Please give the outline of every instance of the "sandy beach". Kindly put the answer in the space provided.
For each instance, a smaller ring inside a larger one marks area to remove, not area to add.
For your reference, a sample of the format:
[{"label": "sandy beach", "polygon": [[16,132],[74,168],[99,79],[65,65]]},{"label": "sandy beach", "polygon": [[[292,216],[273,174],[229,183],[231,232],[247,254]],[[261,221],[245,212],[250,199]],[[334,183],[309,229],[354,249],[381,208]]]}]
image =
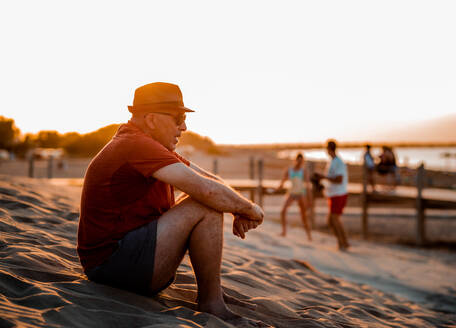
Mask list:
[{"label": "sandy beach", "polygon": [[[222,282],[227,294],[256,305],[256,310],[232,305],[232,310],[252,319],[260,320],[274,327],[456,327],[456,253],[355,240],[349,252],[340,253],[332,236],[315,230],[313,243],[305,241],[303,229],[297,225],[292,226],[286,239],[278,237],[279,225],[267,216],[266,221],[258,230],[250,232],[244,241],[234,237],[231,232],[231,217],[225,216],[225,244],[222,268]],[[146,326],[169,327],[231,327],[228,323],[206,313],[200,313],[195,310],[196,285],[188,258],[179,267],[176,283],[154,298],[148,298],[88,281],[83,274],[75,249],[80,188],[54,185],[43,179],[32,179],[2,175],[0,179],[0,200],[1,204],[0,227],[0,327],[110,327],[114,326],[135,327]]]}]

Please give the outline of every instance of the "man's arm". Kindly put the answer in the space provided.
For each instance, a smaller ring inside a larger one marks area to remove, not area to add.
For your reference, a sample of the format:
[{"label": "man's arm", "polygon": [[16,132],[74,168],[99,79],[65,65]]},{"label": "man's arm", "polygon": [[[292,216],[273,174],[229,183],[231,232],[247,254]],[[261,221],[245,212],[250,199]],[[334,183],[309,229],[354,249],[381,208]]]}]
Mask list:
[{"label": "man's arm", "polygon": [[224,184],[226,184],[221,178],[211,173],[192,162],[190,162],[190,167],[198,173],[206,177],[208,177],[218,181]]},{"label": "man's arm", "polygon": [[177,188],[201,203],[218,211],[242,215],[248,219],[262,222],[264,213],[261,208],[244,197],[235,191],[229,186],[211,178],[204,176],[193,169],[181,163],[175,163],[161,168],[153,173],[153,177]]},{"label": "man's arm", "polygon": [[[343,171],[342,173],[343,168],[340,164],[340,162],[332,162],[329,170],[327,175],[317,173],[317,177],[318,175],[320,179],[326,179],[331,182],[334,183],[339,184],[343,182]],[[331,176],[328,174],[332,174]]]},{"label": "man's arm", "polygon": [[342,183],[343,179],[343,176],[341,175],[334,176],[332,177],[315,172],[314,174],[319,178],[321,179],[325,179],[329,180],[329,181],[337,184]]},{"label": "man's arm", "polygon": [[333,177],[326,176],[325,178],[331,182],[334,183],[338,184],[342,183],[343,179],[343,176],[342,175],[338,175]]},{"label": "man's arm", "polygon": [[[190,162],[190,168],[191,168],[201,175],[218,181],[224,184],[228,184],[224,181],[219,177],[211,173],[192,162]],[[182,192],[176,200],[176,203],[179,202],[188,196],[187,194],[183,193]]]}]

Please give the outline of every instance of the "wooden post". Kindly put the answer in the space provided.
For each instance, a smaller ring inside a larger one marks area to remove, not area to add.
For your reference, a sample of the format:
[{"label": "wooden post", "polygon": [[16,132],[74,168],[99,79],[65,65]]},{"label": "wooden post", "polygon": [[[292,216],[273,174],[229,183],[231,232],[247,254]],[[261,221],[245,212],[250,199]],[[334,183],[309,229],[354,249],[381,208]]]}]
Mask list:
[{"label": "wooden post", "polygon": [[214,175],[218,175],[218,162],[217,158],[214,158],[213,161],[213,173]]},{"label": "wooden post", "polygon": [[[249,160],[249,178],[252,180],[254,180],[255,176],[254,174],[255,168],[254,158],[252,155]],[[253,203],[255,200],[255,192],[252,188],[252,190],[250,190],[250,199]]]},{"label": "wooden post", "polygon": [[263,177],[263,168],[264,166],[263,159],[259,159],[258,162],[258,203],[260,207],[263,207],[263,187],[262,183]]},{"label": "wooden post", "polygon": [[28,173],[29,177],[33,178],[34,176],[34,163],[35,157],[34,159],[34,154],[32,153],[29,160],[29,169]]},{"label": "wooden post", "polygon": [[53,156],[51,156],[53,155],[49,156],[48,161],[47,172],[47,176],[50,180],[53,176]]},{"label": "wooden post", "polygon": [[416,181],[417,189],[416,208],[417,212],[417,221],[416,226],[417,230],[416,241],[418,245],[424,245],[425,241],[425,211],[424,204],[422,196],[422,191],[424,187],[425,173],[424,164],[422,163],[417,170],[417,177]]},{"label": "wooden post", "polygon": [[362,208],[362,229],[363,237],[364,239],[368,239],[368,200],[367,187],[368,179],[367,164],[364,159],[363,163],[362,174],[362,192],[361,196]]},{"label": "wooden post", "polygon": [[[310,204],[308,204],[309,210],[309,214],[311,226],[311,230],[316,228],[315,221],[315,200],[313,188],[313,184],[311,183],[310,183],[310,190],[306,190],[309,194]],[[309,177],[312,177],[313,174],[315,169],[315,163],[313,162],[307,162],[308,172]]]}]

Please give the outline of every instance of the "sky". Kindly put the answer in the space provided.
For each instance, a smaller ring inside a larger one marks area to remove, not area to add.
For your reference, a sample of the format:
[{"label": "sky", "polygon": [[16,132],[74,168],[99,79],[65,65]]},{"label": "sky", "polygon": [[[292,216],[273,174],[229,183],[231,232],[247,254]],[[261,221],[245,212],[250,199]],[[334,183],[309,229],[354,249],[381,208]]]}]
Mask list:
[{"label": "sky", "polygon": [[185,105],[197,111],[188,115],[187,124],[189,129],[223,144],[240,144],[298,142],[319,142],[331,138],[348,141],[370,136],[381,129],[399,127],[456,113],[456,1],[264,1],[46,1],[16,1],[0,2],[0,115],[13,118],[23,133],[47,130],[89,132],[112,123],[126,122],[130,117],[127,106],[132,104],[135,88],[145,84],[158,81],[176,83],[181,87]]}]

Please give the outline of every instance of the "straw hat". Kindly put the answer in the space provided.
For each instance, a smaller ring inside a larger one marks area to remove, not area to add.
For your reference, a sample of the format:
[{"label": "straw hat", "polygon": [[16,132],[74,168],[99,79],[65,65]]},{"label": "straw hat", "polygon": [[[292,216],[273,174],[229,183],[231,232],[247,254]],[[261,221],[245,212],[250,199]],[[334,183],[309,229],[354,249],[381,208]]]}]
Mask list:
[{"label": "straw hat", "polygon": [[194,112],[194,111],[184,106],[182,93],[180,89],[177,85],[168,83],[157,82],[148,84],[147,84],[136,89],[132,106],[128,106],[128,110],[132,113],[141,112]]}]

